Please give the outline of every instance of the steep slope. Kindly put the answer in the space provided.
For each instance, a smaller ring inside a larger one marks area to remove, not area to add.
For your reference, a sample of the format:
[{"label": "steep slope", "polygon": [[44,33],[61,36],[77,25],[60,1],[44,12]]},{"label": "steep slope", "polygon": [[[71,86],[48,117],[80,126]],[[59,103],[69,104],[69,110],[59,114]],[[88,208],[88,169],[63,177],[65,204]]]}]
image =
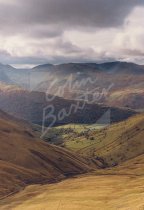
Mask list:
[{"label": "steep slope", "polygon": [[75,155],[61,148],[55,147],[43,142],[36,138],[34,134],[29,127],[27,127],[25,122],[21,122],[9,117],[8,121],[8,115],[0,111],[0,178],[0,197],[19,191],[23,187],[30,184],[43,183],[49,183],[57,181],[70,176],[76,174],[87,172],[92,169],[87,165],[86,161],[81,158],[77,155]]},{"label": "steep slope", "polygon": [[[110,166],[119,164],[125,161],[136,157],[142,154],[144,154],[144,144],[143,140],[144,134],[144,114],[137,116],[130,119],[126,121],[112,126],[106,130],[101,131],[105,136],[103,140],[96,147],[94,146],[93,154],[103,159]],[[98,140],[97,136],[96,137]]]}]

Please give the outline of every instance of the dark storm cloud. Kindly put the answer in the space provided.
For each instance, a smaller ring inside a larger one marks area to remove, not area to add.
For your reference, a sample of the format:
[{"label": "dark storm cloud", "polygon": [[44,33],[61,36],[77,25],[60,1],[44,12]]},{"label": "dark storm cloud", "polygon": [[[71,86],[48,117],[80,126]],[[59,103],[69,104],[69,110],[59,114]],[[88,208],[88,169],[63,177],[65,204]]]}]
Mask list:
[{"label": "dark storm cloud", "polygon": [[65,26],[71,26],[68,24],[70,24],[78,26],[85,26],[106,27],[116,26],[122,23],[124,19],[129,13],[133,7],[139,4],[141,4],[141,0],[84,0],[30,0],[28,4],[24,6],[28,9],[26,10],[32,11],[29,15],[28,20],[34,22],[42,22],[48,23],[61,24]]},{"label": "dark storm cloud", "polygon": [[5,3],[0,3],[0,21],[1,33],[13,34],[18,33],[23,33],[34,36],[43,37],[49,37],[56,36],[66,30],[70,28],[75,29],[75,27],[91,27],[95,28],[100,27],[116,27],[122,24],[125,18],[135,6],[142,4],[140,0],[31,0],[27,1],[21,0],[11,0],[12,2],[10,3],[6,0]]}]

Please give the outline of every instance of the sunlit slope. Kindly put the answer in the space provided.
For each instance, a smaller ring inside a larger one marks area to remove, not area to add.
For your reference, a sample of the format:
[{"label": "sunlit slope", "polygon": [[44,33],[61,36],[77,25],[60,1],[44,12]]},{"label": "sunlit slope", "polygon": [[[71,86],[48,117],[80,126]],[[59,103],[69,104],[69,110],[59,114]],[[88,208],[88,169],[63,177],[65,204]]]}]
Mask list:
[{"label": "sunlit slope", "polygon": [[143,209],[144,203],[143,196],[144,198],[144,155],[142,155],[137,157],[126,162],[118,167],[103,170],[99,170],[86,175],[78,176],[73,179],[66,180],[59,183],[48,185],[41,185],[29,186],[23,191],[19,193],[0,201],[0,209],[5,210],[55,210],[59,209],[66,210],[81,210],[79,209],[88,210],[118,210],[116,209],[125,210],[138,210]]},{"label": "sunlit slope", "polygon": [[90,170],[85,161],[77,155],[75,155],[61,148],[54,146],[52,146],[39,140],[31,130],[25,123],[15,119],[4,113],[0,111],[0,178],[0,197],[2,197],[19,190],[27,185],[37,183],[49,183],[57,181],[75,174],[86,172]]},{"label": "sunlit slope", "polygon": [[135,178],[131,176],[129,176],[122,174],[124,175],[102,175],[100,176],[90,175],[73,179],[67,180],[63,182],[56,184],[41,186],[40,185],[27,187],[25,190],[7,199],[0,202],[0,208],[3,210],[43,210],[81,210],[118,210],[116,209],[125,210],[138,210],[143,208],[144,202],[143,198],[144,196],[144,191],[142,186],[144,185],[144,177],[139,177]]},{"label": "sunlit slope", "polygon": [[91,158],[94,160],[100,159],[108,166],[114,166],[120,163],[135,157],[144,153],[144,115],[142,114],[143,115],[138,115],[129,119],[126,121],[112,125],[108,127],[101,130],[88,130],[80,135],[79,136],[78,138],[74,138],[70,140],[65,141],[64,146],[69,149],[74,150],[78,153]]},{"label": "sunlit slope", "polygon": [[[143,81],[143,85],[138,83],[137,85],[123,89],[116,90],[111,93],[105,102],[105,103],[110,105],[113,106],[118,106],[122,107],[122,106],[126,107],[130,107],[134,109],[143,110],[144,98],[144,83]],[[143,87],[138,87],[141,86]]]}]

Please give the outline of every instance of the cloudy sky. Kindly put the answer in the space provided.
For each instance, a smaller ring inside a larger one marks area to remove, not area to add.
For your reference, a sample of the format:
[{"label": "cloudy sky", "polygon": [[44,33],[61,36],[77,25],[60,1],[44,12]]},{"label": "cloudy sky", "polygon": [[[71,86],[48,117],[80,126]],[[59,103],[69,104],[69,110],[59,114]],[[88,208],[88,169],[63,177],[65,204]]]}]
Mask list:
[{"label": "cloudy sky", "polygon": [[122,60],[144,64],[144,0],[27,0],[0,0],[0,62],[24,66],[25,65],[35,65],[45,63],[55,63],[53,64],[68,62],[101,62],[117,60]]}]

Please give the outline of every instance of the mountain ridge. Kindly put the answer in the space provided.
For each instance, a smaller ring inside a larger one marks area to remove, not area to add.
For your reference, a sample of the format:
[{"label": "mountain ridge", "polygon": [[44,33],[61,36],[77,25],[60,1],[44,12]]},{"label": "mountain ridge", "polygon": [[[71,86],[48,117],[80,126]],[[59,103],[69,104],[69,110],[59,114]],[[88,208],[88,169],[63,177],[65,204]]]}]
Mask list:
[{"label": "mountain ridge", "polygon": [[[48,64],[41,65],[32,69],[22,70],[14,69],[10,70],[6,68],[5,71],[0,68],[0,81],[6,84],[10,85],[16,85],[24,89],[31,91],[46,92],[51,91],[51,95],[61,96],[60,92],[62,92],[62,97],[70,100],[74,100],[80,96],[81,94],[86,92],[85,90],[87,89],[89,93],[89,97],[92,98],[96,95],[104,91],[107,93],[105,97],[98,98],[97,103],[102,103],[109,106],[117,106],[128,107],[133,109],[140,110],[143,108],[144,98],[144,66],[132,63],[122,62],[111,62],[107,63],[100,64],[92,63],[73,63],[56,65]],[[72,88],[69,88],[68,84],[71,84]],[[58,91],[62,89],[62,91]]]}]

